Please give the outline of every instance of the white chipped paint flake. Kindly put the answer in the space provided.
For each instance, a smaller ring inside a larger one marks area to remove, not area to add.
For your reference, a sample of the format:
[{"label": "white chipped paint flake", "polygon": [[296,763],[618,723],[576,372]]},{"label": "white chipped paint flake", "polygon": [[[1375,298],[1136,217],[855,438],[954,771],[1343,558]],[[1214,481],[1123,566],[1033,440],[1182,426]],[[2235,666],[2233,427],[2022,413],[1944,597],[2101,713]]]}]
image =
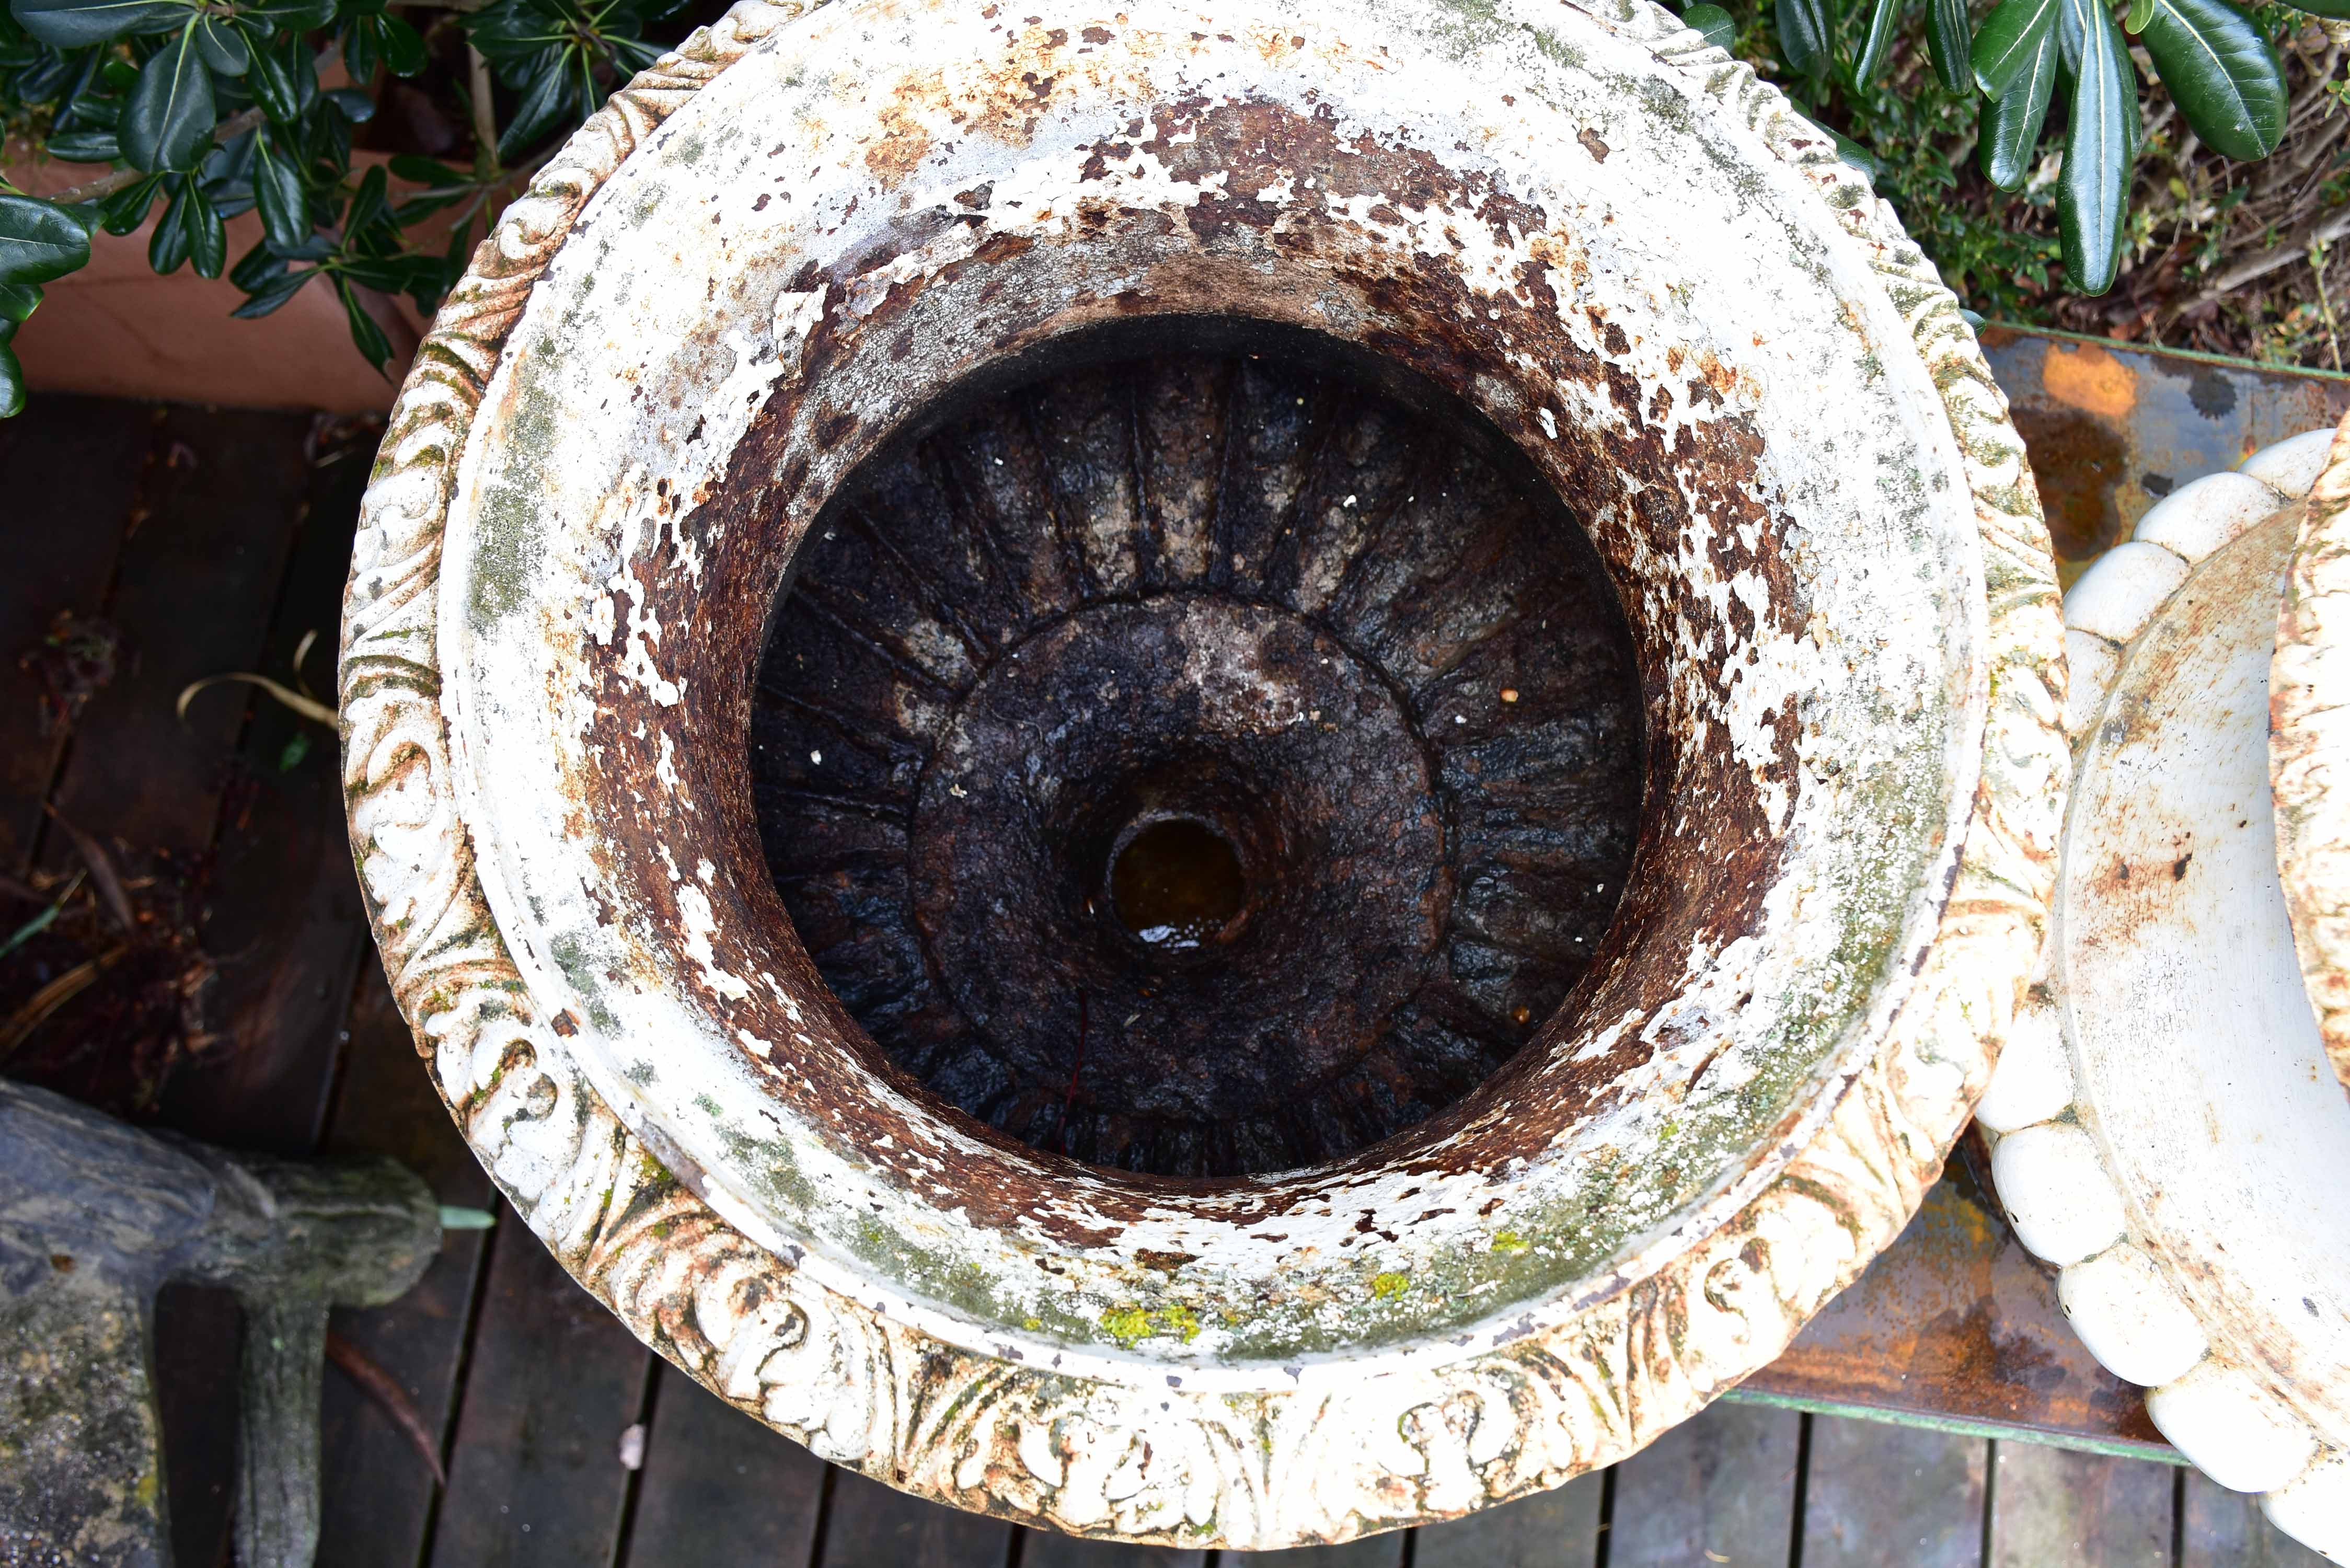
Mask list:
[{"label": "white chipped paint flake", "polygon": [[682,943],[703,984],[713,992],[735,1001],[751,995],[750,984],[718,966],[710,939],[717,929],[707,895],[699,887],[682,883],[677,893]]}]

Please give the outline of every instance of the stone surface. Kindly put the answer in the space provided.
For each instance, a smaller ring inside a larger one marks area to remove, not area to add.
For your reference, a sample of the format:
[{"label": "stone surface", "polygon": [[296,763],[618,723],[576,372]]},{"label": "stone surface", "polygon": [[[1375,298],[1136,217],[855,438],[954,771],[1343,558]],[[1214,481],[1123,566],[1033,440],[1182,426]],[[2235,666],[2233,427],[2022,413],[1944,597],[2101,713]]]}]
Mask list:
[{"label": "stone surface", "polygon": [[0,1561],[130,1568],[167,1563],[169,1536],[149,1338],[155,1290],[175,1279],[236,1290],[248,1314],[242,1430],[244,1492],[238,1524],[239,1560],[256,1568],[307,1568],[317,1542],[317,1386],[328,1304],[378,1304],[398,1297],[425,1268],[440,1239],[439,1211],[421,1182],[390,1160],[323,1167],[222,1153],[191,1142],[130,1127],[45,1091],[0,1081]]}]

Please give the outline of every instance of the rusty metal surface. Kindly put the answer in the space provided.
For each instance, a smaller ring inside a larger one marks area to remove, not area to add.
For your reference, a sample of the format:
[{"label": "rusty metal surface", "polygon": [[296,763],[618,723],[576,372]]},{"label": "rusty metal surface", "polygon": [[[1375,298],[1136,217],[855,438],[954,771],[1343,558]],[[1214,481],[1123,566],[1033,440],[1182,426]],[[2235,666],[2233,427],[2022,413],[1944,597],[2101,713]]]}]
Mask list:
[{"label": "rusty metal surface", "polygon": [[2068,587],[2093,560],[2117,543],[2156,502],[2198,476],[2232,469],[2255,451],[2303,431],[2337,424],[2350,410],[2350,377],[2281,369],[1993,327],[1981,333],[1982,346],[2032,458],[2062,582]]},{"label": "rusty metal surface", "polygon": [[[1311,349],[1254,334],[1249,353],[1113,359],[1001,396],[869,464],[814,528],[775,618],[753,707],[752,771],[769,867],[817,971],[895,1064],[951,1105],[1027,1143],[1100,1165],[1188,1177],[1292,1169],[1339,1158],[1427,1118],[1490,1077],[1559,1007],[1601,948],[1629,867],[1642,796],[1642,742],[1632,643],[1582,530],[1499,441],[1430,396],[1409,408]],[[1127,930],[1108,888],[1110,863],[1137,823],[1206,823],[1238,853],[1243,907],[1205,939],[1172,946]]]},{"label": "rusty metal surface", "polygon": [[1800,1333],[1781,1358],[1742,1384],[1742,1394],[1926,1425],[2000,1430],[2068,1446],[2175,1458],[2146,1415],[2141,1391],[2101,1367],[2074,1332],[2055,1298],[2055,1270],[2032,1257],[2012,1233],[1991,1194],[1980,1137],[1971,1131],[1898,1241]]}]

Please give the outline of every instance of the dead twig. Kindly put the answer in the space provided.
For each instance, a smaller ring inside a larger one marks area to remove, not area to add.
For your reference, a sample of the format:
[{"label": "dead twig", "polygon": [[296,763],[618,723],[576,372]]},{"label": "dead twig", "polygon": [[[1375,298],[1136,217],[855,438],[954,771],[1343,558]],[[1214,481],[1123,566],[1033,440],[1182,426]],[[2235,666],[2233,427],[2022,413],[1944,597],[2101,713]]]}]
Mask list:
[{"label": "dead twig", "polygon": [[437,1443],[409,1396],[393,1376],[356,1345],[330,1331],[326,1339],[326,1357],[387,1415],[427,1464],[437,1484],[445,1488],[448,1480]]},{"label": "dead twig", "polygon": [[2220,273],[2187,309],[2212,303],[2239,287],[2304,259],[2313,245],[2327,245],[2350,234],[2350,206],[2310,224],[2298,234],[2284,237]]},{"label": "dead twig", "polygon": [[34,994],[0,1029],[0,1064],[5,1064],[46,1020],[87,988],[130,950],[126,943],[66,971]]},{"label": "dead twig", "polygon": [[57,813],[53,805],[47,807],[47,815],[73,843],[102,899],[126,936],[135,935],[138,928],[136,916],[113,861],[101,843]]},{"label": "dead twig", "polygon": [[231,671],[207,677],[189,684],[180,694],[176,706],[177,716],[184,723],[188,708],[193,698],[205,689],[220,683],[230,682],[249,684],[261,690],[294,712],[333,729],[338,722],[335,709],[264,675],[247,671]]}]

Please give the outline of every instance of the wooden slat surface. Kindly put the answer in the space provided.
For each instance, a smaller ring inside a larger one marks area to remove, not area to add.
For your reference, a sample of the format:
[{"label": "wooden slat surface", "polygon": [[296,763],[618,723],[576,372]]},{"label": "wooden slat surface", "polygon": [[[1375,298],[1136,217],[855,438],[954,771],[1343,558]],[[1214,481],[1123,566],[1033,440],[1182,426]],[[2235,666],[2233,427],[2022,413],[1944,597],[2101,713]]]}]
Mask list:
[{"label": "wooden slat surface", "polygon": [[2063,1450],[2040,1444],[2004,1442],[1994,1445],[1987,1568],[2168,1568],[2172,1561],[2175,1490],[2179,1469],[2129,1459]]},{"label": "wooden slat surface", "polygon": [[1581,1477],[1556,1490],[1493,1508],[1452,1522],[1415,1531],[1413,1568],[1592,1568],[1597,1558],[1605,1476],[1596,1474]]},{"label": "wooden slat surface", "polygon": [[828,1466],[806,1450],[735,1410],[670,1366],[659,1368],[640,1486],[625,1555],[626,1568],[707,1568],[718,1563],[803,1565],[810,1561],[823,1515]]},{"label": "wooden slat surface", "polygon": [[262,651],[294,531],[307,496],[308,473],[303,452],[309,416],[173,409],[160,421],[107,613],[123,631],[124,661],[112,685],[89,703],[54,796],[57,810],[88,832],[116,837],[133,846],[194,857],[211,847],[231,756],[243,726],[246,701],[234,692],[192,709],[184,725],[174,712],[175,699],[187,683],[224,670],[251,669]]},{"label": "wooden slat surface", "polygon": [[1814,1417],[1808,1450],[1801,1555],[1804,1568],[1871,1568],[1898,1563],[1908,1568],[1978,1568],[1981,1562],[1990,1443],[1983,1438],[1857,1420]]},{"label": "wooden slat surface", "polygon": [[1788,1560],[1792,1542],[1803,1416],[1765,1407],[1715,1405],[1616,1468],[1608,1559],[1609,1568],[1692,1568],[1712,1563],[1742,1568],[1777,1568]]},{"label": "wooden slat surface", "polygon": [[2178,1568],[2324,1568],[2324,1559],[2276,1530],[2261,1512],[2256,1499],[2224,1489],[2190,1470],[2182,1477]]},{"label": "wooden slat surface", "polygon": [[[361,961],[374,958],[348,852],[336,737],[329,730],[237,683],[199,692],[191,710],[245,715],[215,836],[204,944],[219,966],[212,1008],[223,1037],[212,1054],[217,1064],[182,1074],[174,1085],[171,1118],[179,1127],[213,1129],[244,1147],[307,1154],[321,1137],[340,1036]],[[284,575],[273,599],[266,637],[242,666],[293,686],[293,658],[307,635],[317,639],[305,673],[331,695],[337,632],[357,513],[380,427],[369,421],[265,427],[279,443],[290,438],[302,484]]]},{"label": "wooden slat surface", "polygon": [[1214,1554],[1205,1551],[1083,1540],[1049,1532],[1023,1531],[1019,1545],[1018,1568],[1205,1568]]},{"label": "wooden slat surface", "polygon": [[[370,950],[349,1014],[347,1054],[327,1144],[334,1154],[380,1154],[398,1158],[425,1179],[443,1202],[486,1209],[495,1201],[490,1183],[418,1065],[413,1041]],[[421,1561],[438,1494],[430,1469],[380,1407],[330,1366],[322,1387],[322,1538],[334,1545],[329,1561],[338,1568],[414,1568]],[[335,1313],[331,1328],[373,1359],[406,1391],[447,1459],[461,1372],[489,1236],[484,1231],[446,1232],[441,1251],[415,1289],[390,1307]]]},{"label": "wooden slat surface", "polygon": [[510,1210],[500,1204],[484,1299],[461,1402],[447,1492],[440,1509],[427,1560],[435,1568],[575,1568],[613,1562],[632,1480],[619,1456],[621,1435],[639,1419],[646,1390],[650,1354],[608,1311],[577,1287]]},{"label": "wooden slat surface", "polygon": [[39,680],[18,661],[42,638],[59,611],[94,618],[103,606],[157,412],[139,404],[62,397],[36,400],[20,417],[0,423],[0,472],[7,477],[6,568],[0,571],[0,871],[16,876],[26,869],[64,736],[42,732]]},{"label": "wooden slat surface", "polygon": [[960,1568],[1009,1568],[1015,1530],[1007,1522],[910,1498],[869,1479],[843,1470],[835,1470],[826,1526],[816,1563],[825,1568],[911,1568],[915,1565],[956,1564]]}]

